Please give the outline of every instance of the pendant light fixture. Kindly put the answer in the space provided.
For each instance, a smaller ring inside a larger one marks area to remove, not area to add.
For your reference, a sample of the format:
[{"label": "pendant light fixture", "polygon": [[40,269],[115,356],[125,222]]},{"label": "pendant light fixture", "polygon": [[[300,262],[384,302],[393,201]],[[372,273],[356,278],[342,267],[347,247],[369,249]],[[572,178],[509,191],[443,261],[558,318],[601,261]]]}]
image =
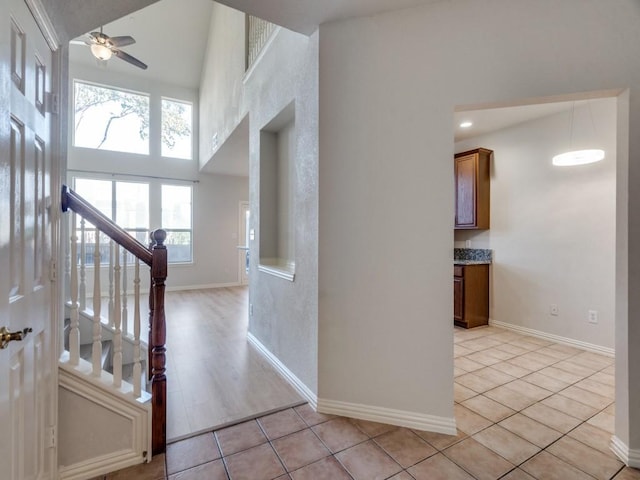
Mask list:
[{"label": "pendant light fixture", "polygon": [[[555,166],[572,166],[583,165],[597,162],[603,160],[605,156],[604,150],[600,149],[585,149],[573,150],[573,141],[575,114],[575,102],[574,100],[572,107],[570,133],[570,150],[554,156],[551,163]],[[590,100],[587,105],[589,110],[589,114],[591,122],[592,132],[592,139],[595,134],[595,126],[591,109]]]}]

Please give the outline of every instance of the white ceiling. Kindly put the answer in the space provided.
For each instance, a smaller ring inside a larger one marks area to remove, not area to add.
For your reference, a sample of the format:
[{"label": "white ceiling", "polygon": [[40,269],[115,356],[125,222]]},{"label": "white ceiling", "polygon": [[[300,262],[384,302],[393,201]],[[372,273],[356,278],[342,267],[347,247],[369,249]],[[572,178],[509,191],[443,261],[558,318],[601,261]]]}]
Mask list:
[{"label": "white ceiling", "polygon": [[[189,0],[187,7],[184,0],[162,0],[104,26],[104,32],[110,36],[131,35],[137,40],[135,44],[122,49],[148,65],[148,70],[142,70],[114,57],[107,62],[106,68],[116,72],[133,75],[175,85],[196,89],[199,87],[203,58],[207,42],[213,2],[209,0]],[[96,61],[87,46],[70,44],[70,62],[97,67]]]},{"label": "white ceiling", "polygon": [[[104,32],[111,36],[132,35],[138,42],[123,49],[148,64],[146,72],[116,58],[110,60],[106,68],[123,73],[151,79],[161,82],[197,89],[199,85],[203,60],[208,38],[212,4],[212,0],[162,0],[104,26]],[[223,4],[252,14],[299,32],[310,34],[322,23],[440,1],[434,0],[218,0]],[[582,103],[587,102],[576,97],[566,101],[494,108],[474,107],[455,113],[455,140],[459,141],[506,128],[567,110]],[[218,162],[208,162],[205,172],[232,175],[248,175],[248,165],[235,163],[229,159],[247,156],[248,142],[248,123],[244,120],[216,154]],[[91,66],[97,65],[87,46],[70,45],[70,61]],[[459,123],[469,120],[473,122],[473,127],[466,129],[459,128]],[[137,3],[148,2],[154,0],[137,0]]]},{"label": "white ceiling", "polygon": [[[533,104],[496,108],[489,108],[456,112],[454,116],[455,131],[454,136],[456,142],[490,133],[561,112],[584,105],[593,100],[580,100],[578,101],[570,101],[547,103]],[[474,124],[469,128],[461,128],[460,123],[470,121]]]},{"label": "white ceiling", "polygon": [[285,27],[291,30],[309,35],[315,31],[319,25],[333,21],[376,14],[388,11],[412,7],[419,5],[438,2],[443,0],[218,0],[218,2]]}]

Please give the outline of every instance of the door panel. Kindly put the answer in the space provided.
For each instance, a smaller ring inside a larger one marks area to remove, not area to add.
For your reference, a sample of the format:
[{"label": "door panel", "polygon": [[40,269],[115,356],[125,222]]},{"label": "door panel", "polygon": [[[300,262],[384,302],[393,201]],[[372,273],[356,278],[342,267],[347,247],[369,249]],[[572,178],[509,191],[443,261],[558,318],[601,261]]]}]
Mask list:
[{"label": "door panel", "polygon": [[463,226],[473,226],[476,222],[475,210],[476,200],[476,158],[475,154],[455,159],[456,199],[456,225]]},{"label": "door panel", "polygon": [[461,321],[463,320],[464,304],[464,279],[461,277],[454,277],[454,283],[453,281],[454,291],[454,320]]},{"label": "door panel", "polygon": [[51,207],[50,115],[46,110],[46,93],[51,91],[52,53],[23,0],[0,0],[0,98],[0,222],[0,262],[6,273],[0,276],[0,325],[12,332],[33,329],[22,341],[13,341],[0,351],[0,424],[6,427],[0,429],[0,478],[10,480],[50,479],[54,477],[51,451],[49,447],[50,428],[55,423],[55,368],[52,333],[51,283],[49,277],[52,233],[50,213]]}]

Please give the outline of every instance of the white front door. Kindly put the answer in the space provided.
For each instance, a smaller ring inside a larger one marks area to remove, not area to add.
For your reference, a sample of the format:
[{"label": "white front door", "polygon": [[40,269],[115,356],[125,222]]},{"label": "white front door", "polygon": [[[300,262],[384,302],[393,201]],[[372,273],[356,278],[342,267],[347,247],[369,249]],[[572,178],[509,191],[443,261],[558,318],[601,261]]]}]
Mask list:
[{"label": "white front door", "polygon": [[51,204],[51,119],[46,107],[46,93],[51,91],[52,52],[23,0],[0,0],[0,267],[0,326],[13,333],[31,329],[22,341],[11,341],[0,352],[0,478],[10,480],[50,479],[56,475],[53,444],[57,385],[52,321],[54,317],[49,269],[52,243],[51,209],[60,207]]}]

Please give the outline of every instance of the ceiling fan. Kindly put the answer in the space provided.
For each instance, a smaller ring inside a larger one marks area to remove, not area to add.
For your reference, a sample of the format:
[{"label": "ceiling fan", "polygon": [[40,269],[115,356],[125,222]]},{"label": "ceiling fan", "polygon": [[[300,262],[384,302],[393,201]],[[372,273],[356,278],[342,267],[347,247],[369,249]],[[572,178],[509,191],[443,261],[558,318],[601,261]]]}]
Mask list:
[{"label": "ceiling fan", "polygon": [[146,64],[129,54],[120,49],[120,48],[136,43],[135,39],[130,36],[119,36],[111,37],[103,33],[101,26],[100,32],[93,32],[89,33],[81,40],[72,41],[71,43],[85,45],[89,46],[93,55],[100,61],[108,61],[113,55],[139,68],[144,69],[148,68]]}]

